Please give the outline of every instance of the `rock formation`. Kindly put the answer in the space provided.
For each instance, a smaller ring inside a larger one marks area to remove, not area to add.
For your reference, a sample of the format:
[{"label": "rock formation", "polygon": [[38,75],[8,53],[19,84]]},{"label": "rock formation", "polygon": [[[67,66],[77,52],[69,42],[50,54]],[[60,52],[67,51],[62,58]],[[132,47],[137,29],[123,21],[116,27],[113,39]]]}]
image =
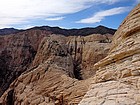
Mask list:
[{"label": "rock formation", "polygon": [[[140,3],[128,16],[123,22],[120,26],[113,39],[113,41],[110,50],[110,44],[112,40],[112,35],[108,34],[100,35],[102,34],[96,34],[85,36],[71,36],[57,35],[52,33],[52,31],[36,29],[27,30],[28,33],[32,32],[32,30],[36,31],[29,35],[24,34],[22,41],[15,35],[6,37],[0,37],[0,41],[6,40],[7,41],[1,44],[1,49],[2,47],[1,53],[2,57],[7,59],[8,63],[13,65],[17,64],[21,65],[21,61],[23,61],[26,57],[31,59],[27,61],[23,67],[27,68],[24,71],[21,67],[18,71],[23,70],[21,75],[12,82],[9,87],[2,95],[0,99],[0,104],[5,105],[78,105],[119,105],[139,105],[140,103],[140,46],[139,48],[140,42]],[[28,47],[20,50],[23,50],[19,53],[14,50],[13,46],[19,46],[17,43],[17,45],[9,43],[10,38],[14,39],[15,36],[17,42],[20,41],[21,45],[24,46],[24,44],[32,47],[36,52],[33,57]],[[22,54],[21,52],[26,50],[23,58],[18,58],[16,54]],[[3,62],[3,58],[1,61],[4,66],[2,67],[6,67]],[[30,39],[30,35],[36,36]],[[24,43],[23,39],[29,40]],[[7,47],[3,47],[6,42]],[[14,57],[8,57],[14,54]],[[2,52],[5,51],[7,56]],[[11,59],[15,57],[15,60]],[[8,81],[8,78],[4,79]],[[42,38],[37,38],[40,36]]]},{"label": "rock formation", "polygon": [[[45,27],[37,27],[26,30],[19,30],[11,28],[7,29],[2,29],[0,30],[0,34],[5,35],[5,34],[9,34],[11,35],[1,36],[0,37],[0,82],[0,97],[4,91],[9,87],[9,84],[23,72],[27,70],[32,62],[35,56],[39,45],[41,41],[44,37],[52,34],[53,33],[61,33],[65,35],[67,34],[65,33],[73,34],[71,35],[78,34],[78,35],[81,33],[85,35],[87,34],[87,35],[91,33],[100,33],[98,29],[102,30],[102,33],[113,33],[116,31],[115,30],[100,26],[96,28],[87,28],[83,29],[69,30],[59,28],[51,27],[47,27],[43,26]],[[85,42],[83,42],[82,38],[77,37],[79,38],[72,36],[74,37],[66,38],[62,38],[65,40],[67,39],[67,42],[64,43],[67,44],[73,43],[71,46],[71,48],[66,48],[69,50],[73,50],[72,53],[75,54],[76,54],[78,50],[83,51],[79,53],[82,54],[85,49],[79,49],[81,48],[76,49],[76,43],[89,43],[87,39]],[[101,58],[105,57],[109,49],[109,44],[111,43],[104,43],[103,48],[101,48],[102,46],[101,44],[99,50],[98,47],[94,50],[97,50],[95,56],[101,54],[102,54],[102,57],[98,56],[98,58],[94,59],[95,57],[93,59],[95,62],[91,63],[90,61],[89,64],[92,64],[100,60]],[[113,36],[103,35],[94,35],[89,38],[94,37],[94,38],[98,37],[102,37],[98,40],[95,41],[98,42],[100,41],[102,44],[102,40],[106,41],[112,37]],[[80,63],[79,61],[75,61],[73,60],[75,63],[75,67],[77,68],[79,67],[78,71],[75,72],[79,72],[82,67],[80,67],[85,64],[83,63],[82,63],[81,56],[79,59],[79,56],[77,60],[81,59],[80,60]],[[86,75],[81,79],[87,78],[90,73],[86,72],[87,73],[88,73],[86,77]],[[82,44],[82,46],[85,45],[89,47],[89,44]],[[93,29],[90,31],[84,31],[88,29],[88,30]],[[86,61],[90,60],[87,57]],[[91,56],[89,55],[93,52],[90,52],[88,56]],[[82,40],[78,42],[77,41],[77,40]],[[103,49],[101,50],[101,52],[100,53],[100,49]],[[59,38],[56,36],[55,36],[55,37]],[[18,34],[13,34],[16,33]],[[92,42],[94,41],[89,41]],[[105,53],[104,51],[105,49]]]},{"label": "rock formation", "polygon": [[95,64],[95,68],[97,71],[94,77],[94,80],[89,90],[86,94],[82,100],[79,105],[139,105],[140,103],[140,3],[135,9],[131,11],[131,12],[127,17],[122,23],[117,31],[114,36],[112,46],[108,56],[102,60]]},{"label": "rock formation", "polygon": [[43,37],[51,33],[49,32],[37,30],[32,30],[24,32],[23,32],[11,35],[1,36],[0,37],[0,97],[4,91],[8,88],[11,82],[19,76],[22,72],[26,71],[28,67],[29,67],[35,56],[39,45]]},{"label": "rock formation", "polygon": [[[8,88],[11,83],[15,85],[16,82],[12,83],[14,80],[17,81],[17,77],[22,73],[21,77],[24,77],[23,75],[29,75],[31,72],[31,75],[27,77],[35,78],[35,81],[29,81],[31,84],[42,81],[44,80],[45,84],[48,83],[46,87],[42,86],[45,90],[50,90],[45,92],[48,96],[45,95],[45,97],[49,97],[50,100],[52,96],[55,97],[64,91],[63,100],[68,101],[67,103],[78,103],[82,98],[86,92],[90,83],[82,82],[77,80],[85,79],[91,77],[95,72],[91,70],[93,64],[94,64],[106,56],[110,48],[110,43],[112,39],[112,35],[108,34],[103,35],[99,34],[95,34],[87,36],[72,36],[56,35],[49,31],[37,29],[30,29],[16,34],[3,36],[0,37],[0,43],[1,41],[0,48],[1,48],[0,53],[0,74],[1,72],[0,79],[1,82],[0,87],[0,95],[2,95],[4,91]],[[11,94],[16,94],[14,90],[18,90],[22,89],[18,87],[11,90],[13,91],[7,94],[9,98],[4,102],[8,102],[5,104],[11,103],[11,97],[14,101],[15,96],[11,95]],[[51,90],[51,85],[54,88],[58,88],[54,95],[53,89]],[[25,88],[28,84],[24,84],[20,86]],[[39,79],[41,75],[42,77],[44,73],[45,78]],[[50,103],[57,101],[52,99],[54,101],[47,101]],[[31,98],[34,95],[27,95]],[[30,87],[34,89],[38,85],[32,87]],[[79,88],[78,94],[76,89],[76,88]],[[39,76],[35,77],[34,73],[38,75]],[[22,78],[21,82],[22,81],[27,81]],[[58,82],[58,84],[54,85],[52,84]],[[40,95],[43,94],[41,89]],[[45,73],[47,70],[47,78]],[[39,88],[42,84],[38,84]],[[42,72],[43,74],[37,74]],[[33,93],[31,90],[29,93]],[[76,96],[78,98],[72,98]],[[30,104],[32,102],[28,100]],[[33,94],[38,96],[36,93]],[[32,72],[34,72],[32,77]],[[54,76],[56,78],[53,78],[53,74]],[[73,88],[71,90],[68,88]],[[67,87],[68,89],[64,89]],[[71,81],[68,83],[66,82]],[[64,76],[64,81],[63,79]],[[82,85],[84,86],[79,86]]]},{"label": "rock formation", "polygon": [[75,74],[77,79],[86,79],[94,75],[95,71],[91,70],[93,69],[93,65],[105,57],[106,57],[108,52],[110,48],[110,43],[112,39],[112,35],[107,34],[105,35],[96,34],[96,35],[94,34],[92,35],[91,35],[83,37],[82,36],[76,37],[69,37],[68,39],[67,46],[68,44],[68,49],[70,53],[72,56],[75,69],[73,70],[75,70]]},{"label": "rock formation", "polygon": [[[104,53],[107,52],[109,48],[109,43],[106,42],[105,45],[102,43],[102,40],[107,40],[112,38],[105,38],[108,36],[98,35],[93,35],[85,37],[69,37],[54,35],[49,35],[51,36],[44,37],[40,44],[35,57],[29,69],[20,76],[12,83],[10,87],[4,94],[0,100],[4,100],[3,104],[7,104],[11,102],[11,101],[15,104],[33,104],[31,105],[38,104],[57,104],[55,103],[62,104],[78,104],[79,102],[87,91],[88,88],[90,84],[90,79],[81,81],[75,79],[77,75],[76,76],[75,70],[77,68],[76,63],[83,65],[82,63],[83,61],[78,62],[81,58],[83,56],[78,56],[78,54],[82,54],[85,55],[85,53],[90,55],[93,53],[87,50],[100,50],[101,48],[101,51],[94,51],[100,54],[104,55],[103,54],[107,55]],[[79,47],[81,46],[86,47],[85,46],[80,44],[82,39],[83,41],[85,38],[86,42],[82,42],[83,43],[87,46],[89,46],[86,50]],[[99,48],[95,47],[93,47],[89,48],[91,43],[96,44],[97,44]],[[87,58],[83,58],[85,63],[89,60]],[[92,63],[94,64],[97,60],[96,58]],[[91,37],[95,38],[92,42],[89,40],[92,40]],[[84,57],[89,57],[88,55]],[[81,71],[83,70],[81,67]],[[90,58],[92,58],[91,55]],[[8,95],[10,94],[11,96]]]}]

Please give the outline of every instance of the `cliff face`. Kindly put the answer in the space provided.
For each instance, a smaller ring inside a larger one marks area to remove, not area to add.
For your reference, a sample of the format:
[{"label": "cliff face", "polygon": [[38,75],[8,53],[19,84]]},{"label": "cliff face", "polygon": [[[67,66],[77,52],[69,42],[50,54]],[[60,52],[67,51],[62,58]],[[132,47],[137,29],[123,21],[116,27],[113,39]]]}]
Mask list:
[{"label": "cliff face", "polygon": [[140,11],[140,3],[135,9],[131,11],[131,12],[127,17],[122,23],[116,33],[114,37],[112,46],[108,56],[102,60],[95,64],[94,68],[95,67],[97,71],[93,82],[94,82],[91,86],[89,90],[86,94],[82,100],[79,105],[110,105],[108,104],[115,105],[122,105],[126,104],[133,105],[139,105],[140,103]]},{"label": "cliff face", "polygon": [[[40,44],[35,57],[33,61],[28,70],[19,76],[11,85],[9,89],[5,92],[1,98],[1,103],[6,104],[10,103],[12,100],[13,104],[65,104],[78,104],[79,102],[87,91],[88,88],[90,84],[91,79],[79,81],[78,79],[85,79],[83,78],[85,74],[86,73],[86,78],[90,77],[91,70],[90,65],[93,64],[103,57],[103,56],[97,59],[91,61],[94,61],[89,64],[88,70],[89,74],[85,72],[86,67],[85,68],[83,62],[88,64],[88,60],[93,58],[94,59],[96,57],[88,56],[92,54],[91,50],[95,50],[96,56],[101,54],[105,56],[107,54],[109,47],[110,42],[108,42],[108,39],[112,40],[110,35],[93,35],[85,37],[67,37],[59,35],[49,35],[51,36],[44,37]],[[98,45],[98,47],[91,47],[91,44]],[[104,44],[102,40],[106,41]],[[86,50],[86,46],[90,46],[87,48]],[[85,57],[85,59],[83,55],[87,55]],[[92,40],[92,36],[93,38],[95,40]]]},{"label": "cliff face", "polygon": [[[84,79],[89,77],[91,72],[90,68],[91,66],[86,69],[86,64],[82,62],[88,62],[88,60],[89,56],[93,55],[91,51],[86,53],[89,54],[85,56],[87,56],[86,61],[82,60],[84,52],[89,50],[86,49],[87,47],[91,50],[95,48],[89,48],[89,43],[89,38],[84,37],[88,40],[84,41],[83,38],[77,37],[79,35],[87,35],[91,33],[100,33],[99,29],[100,30],[102,30],[102,33],[113,33],[116,31],[115,30],[100,26],[96,28],[74,29],[76,30],[71,29],[69,30],[53,27],[47,27],[43,26],[45,27],[36,27],[31,29],[25,30],[19,30],[11,28],[4,29],[0,29],[0,79],[0,97],[4,91],[9,87],[10,83],[14,81],[20,74],[27,70],[29,71],[34,68],[31,65],[36,55],[38,47],[39,46],[41,41],[44,37],[52,34],[53,33],[68,35],[75,35],[76,37],[72,36],[66,37],[63,36],[63,40],[65,40],[64,44],[68,45],[67,46],[66,50],[67,49],[70,52],[72,57],[72,61],[74,64],[74,70],[75,68],[74,75],[75,73],[77,79]],[[102,48],[102,45],[99,45],[100,47],[99,50],[97,46],[96,49],[96,55],[102,54],[102,56],[95,57],[89,57],[93,58],[93,62],[89,62],[89,64],[93,64],[98,61],[102,58],[105,57],[109,49],[109,44],[111,43],[105,42],[105,43]],[[109,35],[103,35],[99,34],[101,35],[92,35],[90,38],[102,37],[100,39],[96,41],[98,44],[99,40],[103,44],[102,40],[107,41],[109,36],[109,39],[111,39],[112,35],[108,36]],[[53,34],[54,38],[58,38],[58,39],[62,38],[62,36]],[[85,68],[86,73],[85,71],[83,74],[80,70]],[[81,47],[77,47],[77,42],[80,45],[82,42]],[[39,61],[37,65],[36,62],[34,66],[38,66],[40,62]],[[42,60],[44,59],[45,55],[42,55]],[[95,43],[92,41],[90,41],[90,43]],[[62,42],[62,40],[57,41]],[[101,49],[101,53],[100,50],[101,48],[102,50]],[[9,34],[11,35],[6,35]],[[105,52],[103,51],[106,50]]]},{"label": "cliff face", "polygon": [[[34,99],[40,100],[39,96],[43,98],[43,101],[39,101],[38,103],[46,102],[47,103],[56,103],[54,102],[62,103],[61,100],[68,104],[73,103],[78,104],[79,102],[87,91],[88,87],[90,83],[83,79],[86,79],[94,75],[95,71],[91,70],[93,64],[94,64],[106,56],[110,48],[110,43],[112,39],[112,35],[108,34],[103,35],[99,34],[95,34],[87,36],[69,36],[67,37],[63,35],[56,35],[49,31],[43,30],[33,29],[29,29],[31,30],[24,31],[16,34],[3,36],[0,37],[1,44],[0,45],[0,63],[1,67],[0,73],[1,71],[0,80],[1,81],[0,88],[0,95],[2,95],[3,93],[9,86],[12,82],[12,84],[9,89],[5,92],[1,99],[1,103],[6,104],[13,102],[13,104],[30,103],[36,103],[31,101],[36,100]],[[44,101],[46,97],[49,101]],[[26,86],[31,88],[27,88],[27,93],[26,90]],[[21,75],[18,79],[17,77],[21,74]],[[63,95],[63,99],[58,99],[62,97]],[[38,90],[40,93],[36,93]],[[22,102],[23,98],[25,101]],[[78,81],[82,80],[84,81]],[[79,91],[76,90],[79,89]]]},{"label": "cliff face", "polygon": [[[110,48],[110,42],[112,39],[112,35],[107,34],[105,35],[95,34],[87,36],[71,36],[67,37],[60,35],[59,36],[54,34],[47,37],[45,38],[49,40],[48,41],[49,43],[53,42],[54,43],[58,43],[65,48],[68,53],[71,57],[73,65],[73,68],[69,70],[73,70],[74,78],[79,79],[86,79],[94,75],[95,71],[91,70],[94,64],[105,57],[105,55],[106,57]],[[37,53],[36,57],[35,55],[36,60],[33,61],[33,67],[34,67],[45,61],[48,57],[49,56],[48,52],[49,53],[51,49],[57,49],[56,46],[50,46],[44,50],[44,52],[41,51],[43,50],[38,50]],[[44,41],[43,43],[45,43]]]},{"label": "cliff face", "polygon": [[42,38],[51,33],[44,32],[46,31],[34,30],[29,30],[31,31],[22,32],[14,35],[0,36],[0,97],[4,91],[8,88],[11,82],[19,76],[22,72],[26,71],[28,67],[29,67],[35,56],[38,48],[39,43],[41,42]]},{"label": "cliff face", "polygon": [[[5,105],[29,105],[27,104],[36,105],[98,105],[118,105],[122,104],[139,105],[140,103],[140,37],[140,3],[128,16],[120,26],[113,39],[113,41],[110,50],[110,43],[112,39],[112,35],[108,34],[101,35],[99,34],[95,34],[87,36],[73,36],[56,35],[51,32],[52,31],[40,30],[33,29],[26,31],[32,34],[26,34],[20,35],[21,41],[18,35],[0,37],[1,45],[1,61],[3,73],[4,73],[4,70],[11,70],[8,74],[12,77],[14,81],[7,82],[10,84],[9,88],[3,93],[0,99],[0,104]],[[15,79],[12,74],[16,73],[20,70],[20,76]],[[1,81],[8,81],[9,78],[2,79],[8,73],[6,73],[1,76]],[[9,42],[13,40],[15,36],[16,37],[13,43]],[[6,62],[7,63],[12,66],[5,66]],[[16,67],[18,68],[11,69],[10,67]],[[36,51],[36,53],[32,53],[32,49],[34,49],[33,52]],[[14,49],[19,48],[19,51]],[[3,88],[1,88],[2,92],[4,91]],[[24,59],[26,62],[23,63]],[[24,64],[21,68],[19,67]],[[24,43],[24,38],[26,40]],[[16,72],[12,72],[15,70]]]},{"label": "cliff face", "polygon": [[68,40],[67,44],[69,52],[73,59],[74,68],[75,72],[75,75],[77,79],[86,79],[94,75],[95,73],[96,72],[91,69],[93,69],[93,65],[105,57],[106,57],[110,48],[110,43],[112,39],[112,35],[107,34],[105,35],[95,34],[97,35],[93,34],[95,35],[91,35],[83,37],[69,37]]}]

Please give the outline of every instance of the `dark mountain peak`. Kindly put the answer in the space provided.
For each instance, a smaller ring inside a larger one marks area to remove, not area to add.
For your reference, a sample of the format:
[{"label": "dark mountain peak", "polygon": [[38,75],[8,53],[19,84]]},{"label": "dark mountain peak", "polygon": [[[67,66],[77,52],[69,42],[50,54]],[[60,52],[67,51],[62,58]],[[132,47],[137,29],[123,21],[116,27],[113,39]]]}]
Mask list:
[{"label": "dark mountain peak", "polygon": [[[59,27],[42,26],[38,27],[40,26],[37,26],[23,31],[31,30],[35,30],[39,29],[40,30],[44,30],[49,31],[54,34],[61,34],[67,36],[76,36],[74,35],[79,36],[84,36],[92,34],[112,34],[112,35],[117,31],[114,29],[108,28],[104,26],[100,26],[102,25],[95,27],[96,28],[90,27],[89,27],[78,29],[63,29]],[[22,31],[24,30],[20,30],[12,28],[3,28],[5,29],[0,29],[0,35],[5,35],[17,33]]]},{"label": "dark mountain peak", "polygon": [[100,25],[94,28],[108,28],[104,26],[102,26],[104,25]]},{"label": "dark mountain peak", "polygon": [[5,29],[0,29],[0,35],[3,35],[14,34],[18,32],[20,32],[20,30],[13,28],[3,28]]},{"label": "dark mountain peak", "polygon": [[105,26],[101,25],[98,26],[94,28],[97,29],[101,29],[112,30],[112,28],[109,28]]},{"label": "dark mountain peak", "polygon": [[108,28],[104,26],[100,26],[102,25],[99,26],[94,28],[93,27],[89,27],[78,29],[63,29],[59,27],[52,27],[48,26],[34,27],[30,29],[37,29],[50,31],[55,34],[61,34],[67,36],[71,36],[69,35],[74,36],[75,35],[84,36],[92,34],[112,34],[112,35],[117,31],[114,29]]}]

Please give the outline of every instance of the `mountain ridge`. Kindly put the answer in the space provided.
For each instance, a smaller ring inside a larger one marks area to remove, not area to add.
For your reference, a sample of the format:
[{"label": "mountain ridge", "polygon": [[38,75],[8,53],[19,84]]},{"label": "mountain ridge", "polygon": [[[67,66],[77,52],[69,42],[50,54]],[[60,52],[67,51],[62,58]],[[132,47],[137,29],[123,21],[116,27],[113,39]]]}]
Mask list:
[{"label": "mountain ridge", "polygon": [[4,29],[0,29],[0,35],[5,35],[14,34],[19,32],[22,31],[14,28],[2,28]]},{"label": "mountain ridge", "polygon": [[76,28],[70,29],[65,29],[58,27],[42,26],[37,26],[27,29],[24,30],[24,29],[19,30],[21,29],[9,28],[0,29],[0,35],[6,35],[18,33],[23,31],[32,30],[36,29],[49,31],[53,34],[61,34],[67,36],[86,36],[92,34],[103,34],[101,35],[106,34],[111,34],[113,35],[116,31],[116,29],[109,28],[104,26],[98,25],[100,26],[94,27],[96,28],[92,27],[88,27],[77,29]]}]

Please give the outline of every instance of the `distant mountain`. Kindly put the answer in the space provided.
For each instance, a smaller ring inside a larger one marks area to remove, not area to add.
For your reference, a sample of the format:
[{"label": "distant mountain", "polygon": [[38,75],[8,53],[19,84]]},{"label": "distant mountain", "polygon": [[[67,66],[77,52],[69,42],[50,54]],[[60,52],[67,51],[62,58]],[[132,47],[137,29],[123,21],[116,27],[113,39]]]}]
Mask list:
[{"label": "distant mountain", "polygon": [[[31,30],[36,29],[49,31],[54,34],[61,34],[67,36],[71,36],[69,35],[73,36],[77,35],[75,36],[81,35],[79,36],[84,36],[92,34],[103,34],[101,35],[106,34],[112,34],[112,35],[117,31],[114,29],[108,28],[104,26],[99,26],[94,28],[90,27],[78,29],[63,29],[59,27],[41,26],[42,27],[34,27],[26,30]],[[23,31],[27,31],[25,30],[20,30],[12,28],[3,28],[5,29],[0,29],[0,35],[4,35],[13,34]]]},{"label": "distant mountain", "polygon": [[12,28],[3,28],[5,29],[0,29],[0,35],[4,35],[13,34],[20,32],[21,30],[16,29]]},{"label": "distant mountain", "polygon": [[108,27],[102,26],[101,25],[99,26],[94,28],[90,27],[78,29],[64,29],[57,27],[50,27],[48,26],[34,27],[30,29],[37,29],[50,31],[54,34],[61,34],[67,36],[71,36],[69,35],[75,36],[73,35],[79,36],[77,35],[84,36],[92,34],[103,34],[101,35],[106,34],[112,34],[113,35],[116,31],[116,29],[106,28]]}]

